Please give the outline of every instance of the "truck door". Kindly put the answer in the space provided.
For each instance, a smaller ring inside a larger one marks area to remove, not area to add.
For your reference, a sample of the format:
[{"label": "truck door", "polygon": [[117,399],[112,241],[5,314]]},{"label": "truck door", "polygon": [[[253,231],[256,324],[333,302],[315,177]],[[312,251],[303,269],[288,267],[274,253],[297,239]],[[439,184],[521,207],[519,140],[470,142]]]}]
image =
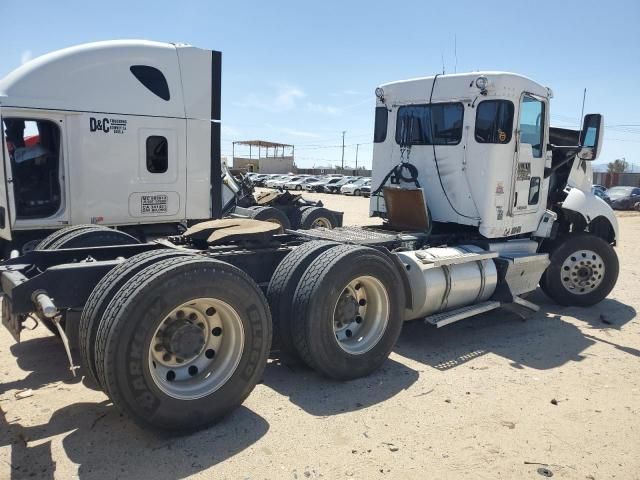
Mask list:
[{"label": "truck door", "polygon": [[[0,238],[7,240],[11,240],[11,226],[12,222],[9,209],[8,194],[8,190],[6,180],[11,175],[7,175],[6,170],[8,163],[8,154],[6,148],[6,144],[4,131],[1,131],[1,146],[2,152],[0,158]],[[0,126],[3,126],[2,117],[2,113],[0,109]]]},{"label": "truck door", "polygon": [[541,205],[545,208],[541,197],[542,183],[544,176],[544,172],[546,153],[545,133],[546,129],[546,104],[544,99],[525,92],[521,98],[519,112],[519,122],[517,132],[517,148],[514,172],[514,186],[511,201],[511,213],[516,215],[537,212]]}]

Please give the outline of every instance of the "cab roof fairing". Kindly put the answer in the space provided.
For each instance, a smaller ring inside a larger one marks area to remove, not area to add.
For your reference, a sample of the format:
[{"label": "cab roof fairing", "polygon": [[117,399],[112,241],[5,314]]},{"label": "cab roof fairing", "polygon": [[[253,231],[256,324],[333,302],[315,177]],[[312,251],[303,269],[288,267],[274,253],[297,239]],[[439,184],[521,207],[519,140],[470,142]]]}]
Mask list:
[{"label": "cab roof fairing", "polygon": [[[211,51],[198,49],[187,45],[141,40],[112,40],[84,44],[54,51],[33,59],[14,70],[0,80],[0,100],[3,105],[9,107],[86,112],[145,115],[184,118],[209,118],[210,88],[206,99],[199,99],[206,107],[190,112],[185,108],[180,63],[187,61],[191,64],[198,54],[208,56],[208,64],[201,69],[208,73],[204,79],[210,86],[211,70]],[[151,92],[129,71],[132,65],[147,65],[158,69],[165,75],[171,97],[166,101]],[[190,106],[194,108],[194,101],[189,101]]]},{"label": "cab roof fairing", "polygon": [[[432,103],[440,102],[470,100],[482,94],[475,84],[477,77],[486,77],[488,81],[485,98],[509,98],[517,102],[522,92],[527,92],[547,99],[552,97],[551,90],[528,78],[517,74],[506,72],[481,71],[467,73],[438,75],[433,93]],[[429,103],[431,91],[435,76],[430,76],[385,83],[379,86],[384,93],[385,102],[388,106],[410,104],[424,104]],[[379,97],[376,102],[381,105]]]}]

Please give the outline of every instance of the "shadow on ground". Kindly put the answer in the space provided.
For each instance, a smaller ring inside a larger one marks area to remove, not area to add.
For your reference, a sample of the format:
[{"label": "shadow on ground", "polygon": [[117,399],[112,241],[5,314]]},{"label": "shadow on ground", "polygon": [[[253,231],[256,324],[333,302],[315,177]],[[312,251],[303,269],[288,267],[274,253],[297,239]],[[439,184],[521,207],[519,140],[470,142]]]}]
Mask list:
[{"label": "shadow on ground", "polygon": [[183,478],[200,472],[242,451],[254,443],[268,431],[269,425],[264,419],[245,407],[240,407],[214,427],[188,436],[170,437],[140,429],[123,416],[107,401],[100,403],[76,403],[58,410],[47,424],[30,427],[23,427],[16,423],[8,424],[0,415],[0,446],[11,444],[11,458],[12,478],[56,478],[55,463],[52,459],[51,441],[37,443],[52,436],[68,433],[63,440],[63,447],[69,460],[79,465],[78,476],[85,479],[123,478],[146,478],[152,473],[153,479],[174,478]]},{"label": "shadow on ground", "polygon": [[[0,406],[0,446],[11,446],[12,478],[55,478],[56,472],[50,437],[63,434],[62,446],[70,460],[79,465],[79,477],[84,479],[121,477],[142,478],[152,472],[157,479],[187,477],[217,464],[249,447],[267,433],[269,426],[267,421],[246,407],[239,408],[213,428],[185,437],[167,437],[138,428],[106,401],[101,403],[76,403],[57,410],[46,425],[22,426],[19,419],[9,424]],[[541,311],[524,319],[504,310],[492,312],[439,329],[416,322],[406,324],[395,350],[399,354],[441,370],[454,368],[487,353],[494,353],[508,359],[514,368],[552,369],[572,361],[583,361],[585,349],[597,342],[603,342],[628,354],[640,357],[640,351],[599,338],[597,331],[605,329],[620,329],[635,317],[636,310],[613,299],[607,299],[592,308],[563,308],[551,303],[539,291],[529,299],[541,306]],[[418,379],[418,372],[391,359],[371,376],[353,381],[350,389],[342,383],[326,379],[298,363],[285,360],[272,360],[265,372],[264,384],[285,396],[308,413],[317,416],[330,416],[365,408],[388,400],[409,387]],[[24,379],[0,385],[0,391],[46,388],[50,384],[69,377],[64,351],[54,336],[30,340],[10,348],[21,368],[29,372]],[[563,316],[577,318],[585,327],[578,328],[574,323],[563,320]]]},{"label": "shadow on ground", "polygon": [[[64,383],[71,384],[81,382],[81,377],[71,377],[68,368],[68,362],[65,352],[59,339],[52,335],[32,339],[15,344],[10,347],[11,354],[18,365],[23,370],[29,372],[24,379],[12,382],[0,383],[0,394],[13,389],[36,389],[54,382],[58,382],[64,379]],[[12,361],[9,356],[7,361]]]},{"label": "shadow on ground", "polygon": [[345,383],[324,378],[301,363],[290,359],[282,359],[271,362],[265,372],[264,384],[290,399],[293,403],[312,415],[319,416],[329,416],[369,407],[387,400],[411,386],[418,378],[418,372],[402,364],[390,359],[385,362],[382,367],[368,377],[355,380],[349,382],[349,388],[345,388]]},{"label": "shadow on ground", "polygon": [[[158,432],[148,432],[138,427],[107,401],[99,403],[82,402],[69,405],[55,411],[48,422],[41,425],[23,426],[19,418],[9,423],[0,403],[0,447],[11,446],[11,479],[34,478],[43,479],[58,478],[50,437],[64,434],[62,445],[69,460],[79,465],[78,474],[81,479],[134,478],[174,479],[188,477],[219,463],[248,448],[267,433],[269,425],[266,420],[243,405],[210,429],[187,436],[170,437]],[[21,368],[30,372],[21,380],[1,385],[2,391],[60,387],[60,379],[69,378],[66,356],[56,337],[44,337],[25,341],[10,348]],[[29,408],[28,400],[24,400],[23,407]]]},{"label": "shadow on ground", "polygon": [[445,370],[459,366],[487,353],[493,353],[510,360],[514,368],[528,367],[541,370],[555,368],[571,361],[581,361],[585,358],[584,351],[596,342],[603,342],[629,354],[640,357],[640,351],[604,340],[585,332],[585,328],[579,328],[571,322],[563,320],[564,315],[585,323],[588,330],[620,329],[635,317],[636,310],[613,299],[606,299],[590,308],[564,307],[552,303],[538,290],[527,299],[541,306],[541,311],[523,318],[504,309],[493,311],[438,329],[418,321],[407,323],[395,348],[396,353],[428,365],[439,370]]}]

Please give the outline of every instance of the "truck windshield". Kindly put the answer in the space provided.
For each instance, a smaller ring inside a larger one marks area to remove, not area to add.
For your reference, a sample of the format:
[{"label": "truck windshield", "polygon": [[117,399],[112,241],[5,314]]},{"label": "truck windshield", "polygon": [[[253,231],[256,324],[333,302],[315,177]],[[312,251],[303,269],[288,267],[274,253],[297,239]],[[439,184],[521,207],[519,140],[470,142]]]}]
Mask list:
[{"label": "truck windshield", "polygon": [[514,105],[511,101],[505,100],[486,100],[479,103],[476,112],[475,138],[478,143],[489,143],[504,144],[509,143],[512,137],[514,109]]}]

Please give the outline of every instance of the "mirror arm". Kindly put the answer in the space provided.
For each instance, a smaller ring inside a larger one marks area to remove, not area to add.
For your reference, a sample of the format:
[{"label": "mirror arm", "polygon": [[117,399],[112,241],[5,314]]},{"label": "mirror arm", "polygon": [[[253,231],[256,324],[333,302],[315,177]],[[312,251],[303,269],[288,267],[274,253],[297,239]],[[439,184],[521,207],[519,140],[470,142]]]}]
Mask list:
[{"label": "mirror arm", "polygon": [[[574,160],[575,156],[567,158],[553,167],[545,167],[544,172],[544,177],[545,179],[549,177],[556,171],[563,166]],[[572,149],[576,150],[576,155],[582,147],[578,145],[562,146],[557,146],[552,144],[548,144],[548,149],[552,151],[556,149],[566,149],[564,150]]]}]

